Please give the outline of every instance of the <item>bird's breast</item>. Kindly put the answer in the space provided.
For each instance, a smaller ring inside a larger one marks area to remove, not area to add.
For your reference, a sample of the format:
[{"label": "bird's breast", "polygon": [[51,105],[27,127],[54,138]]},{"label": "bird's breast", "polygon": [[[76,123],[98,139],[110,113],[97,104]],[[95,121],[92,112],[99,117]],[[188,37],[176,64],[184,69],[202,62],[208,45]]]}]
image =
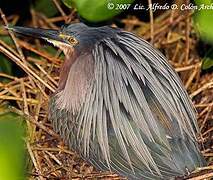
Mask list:
[{"label": "bird's breast", "polygon": [[59,108],[62,109],[66,109],[72,111],[77,111],[79,110],[81,105],[84,103],[86,95],[88,92],[93,78],[94,70],[94,63],[91,55],[87,53],[83,53],[77,56],[76,56],[75,52],[72,52],[72,55],[67,58],[66,58],[61,71],[59,86],[56,96],[56,102]]}]

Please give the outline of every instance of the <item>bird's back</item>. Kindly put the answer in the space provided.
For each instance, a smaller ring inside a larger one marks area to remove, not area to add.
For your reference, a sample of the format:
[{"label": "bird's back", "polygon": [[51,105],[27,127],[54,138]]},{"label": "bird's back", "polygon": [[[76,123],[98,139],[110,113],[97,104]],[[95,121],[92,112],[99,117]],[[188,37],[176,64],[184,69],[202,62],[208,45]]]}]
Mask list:
[{"label": "bird's back", "polygon": [[171,179],[177,176],[182,176],[192,171],[197,167],[205,164],[197,146],[196,139],[197,127],[196,116],[190,100],[177,75],[167,62],[163,55],[152,47],[150,44],[130,33],[116,30],[112,37],[107,37],[100,40],[96,43],[92,44],[89,51],[81,53],[73,64],[68,75],[65,87],[52,97],[50,104],[50,117],[53,123],[55,131],[59,132],[70,148],[75,150],[85,159],[100,170],[111,170],[116,172],[131,179]]}]

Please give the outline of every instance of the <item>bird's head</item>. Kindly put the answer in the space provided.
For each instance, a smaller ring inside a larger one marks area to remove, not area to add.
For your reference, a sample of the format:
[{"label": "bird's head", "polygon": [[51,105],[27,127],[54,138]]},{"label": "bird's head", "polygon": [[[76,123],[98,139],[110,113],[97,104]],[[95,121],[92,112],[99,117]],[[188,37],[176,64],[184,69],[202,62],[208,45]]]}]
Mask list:
[{"label": "bird's head", "polygon": [[80,26],[80,24],[76,26],[71,25],[62,27],[60,30],[47,29],[35,28],[26,27],[14,26],[10,26],[6,27],[7,29],[15,32],[21,34],[29,36],[36,38],[44,39],[46,41],[63,50],[66,55],[70,50],[71,50],[77,45],[79,44],[78,35],[79,34],[81,34],[82,29],[83,31],[82,24]]},{"label": "bird's head", "polygon": [[83,46],[84,49],[88,47],[89,47],[95,43],[100,39],[107,35],[107,32],[111,32],[110,30],[108,31],[102,31],[100,27],[98,31],[97,32],[97,28],[93,27],[90,27],[82,23],[73,23],[75,24],[66,25],[61,28],[62,29],[56,30],[50,29],[34,28],[15,26],[8,26],[7,29],[11,30],[17,33],[29,36],[36,38],[44,39],[45,40],[57,47],[58,47],[63,50],[66,56],[74,47],[78,46],[79,48]]}]

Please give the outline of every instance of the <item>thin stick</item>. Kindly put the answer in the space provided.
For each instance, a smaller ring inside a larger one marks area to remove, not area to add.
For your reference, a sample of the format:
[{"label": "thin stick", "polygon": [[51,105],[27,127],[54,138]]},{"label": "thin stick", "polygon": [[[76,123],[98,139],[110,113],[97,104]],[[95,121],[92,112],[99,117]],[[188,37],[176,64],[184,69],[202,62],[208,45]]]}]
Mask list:
[{"label": "thin stick", "polygon": [[58,0],[53,0],[54,3],[56,7],[61,14],[64,19],[65,23],[67,20],[66,16],[67,18],[67,16],[57,1]]},{"label": "thin stick", "polygon": [[197,95],[201,92],[209,88],[211,88],[211,85],[213,88],[213,81],[210,82],[205,84],[201,87],[192,93],[190,95],[191,99],[192,98]]},{"label": "thin stick", "polygon": [[27,148],[32,161],[34,166],[36,170],[39,174],[39,178],[40,180],[44,180],[44,179],[41,175],[40,177],[41,172],[38,166],[36,159],[32,150],[30,146],[29,142],[25,143],[27,144]]},{"label": "thin stick", "polygon": [[27,100],[26,92],[24,84],[23,79],[20,79],[21,89],[21,93],[23,98],[24,106],[24,115],[25,113],[28,117],[29,116],[29,112]]},{"label": "thin stick", "polygon": [[10,51],[12,52],[10,53],[12,53],[18,57],[19,57],[19,55],[16,51],[3,41],[0,39],[0,44],[6,48]]},{"label": "thin stick", "polygon": [[189,77],[185,85],[185,88],[188,89],[196,75],[198,71],[198,69],[196,65],[195,68],[191,75]]},{"label": "thin stick", "polygon": [[[24,101],[23,98],[19,97],[10,96],[2,95],[1,94],[0,99],[7,100],[22,101],[23,102]],[[26,103],[27,102],[31,104],[38,104],[38,101],[34,99],[26,99]]]},{"label": "thin stick", "polygon": [[[53,23],[57,22],[64,21],[64,17],[60,16],[58,17],[54,17],[47,19],[49,22]],[[67,18],[67,17],[66,16],[66,18]]]},{"label": "thin stick", "polygon": [[148,0],[148,3],[150,7],[149,9],[150,23],[150,35],[151,39],[150,43],[153,44],[154,42],[154,27],[153,12],[151,7],[152,5],[152,0]]},{"label": "thin stick", "polygon": [[36,149],[34,150],[45,151],[59,152],[63,152],[67,154],[73,155],[75,154],[71,151],[65,149],[59,148],[44,147],[32,147],[33,150]]},{"label": "thin stick", "polygon": [[188,179],[189,180],[207,180],[207,178],[209,178],[213,177],[213,172],[199,176]]},{"label": "thin stick", "polygon": [[190,70],[192,69],[201,67],[201,63],[196,63],[198,64],[192,65],[181,67],[175,68],[176,73],[177,72],[180,72]]},{"label": "thin stick", "polygon": [[20,59],[11,53],[6,49],[4,47],[0,46],[0,51],[4,53],[7,56],[19,66],[28,74],[31,75],[43,84],[46,86],[44,87],[46,87],[53,92],[55,91],[55,88],[52,87],[48,84],[35,73],[25,64],[20,61]]},{"label": "thin stick", "polygon": [[213,101],[212,103],[200,104],[195,104],[194,106],[197,108],[201,108],[209,106],[213,106]]},{"label": "thin stick", "polygon": [[9,93],[13,95],[14,96],[19,98],[20,97],[19,94],[16,93],[16,91],[12,90],[19,87],[21,85],[17,84],[19,85],[15,85],[8,88],[7,86],[2,88],[4,88],[4,90],[0,92],[0,96],[4,95],[8,96],[5,94],[9,94]]},{"label": "thin stick", "polygon": [[26,49],[31,51],[39,55],[39,56],[43,57],[49,61],[52,62],[56,63],[60,63],[60,59],[54,58],[56,57],[51,57],[50,55],[45,52],[42,52],[32,47],[30,44],[23,41],[19,40],[19,44]]},{"label": "thin stick", "polygon": [[[29,112],[27,98],[26,92],[24,84],[23,79],[20,79],[21,89],[21,94],[23,98],[23,107],[24,111],[23,111],[25,115],[27,115],[28,118],[29,116]],[[26,121],[27,125],[28,129],[27,127],[29,138],[30,143],[32,139],[32,129],[31,125],[29,121]]]},{"label": "thin stick", "polygon": [[206,122],[207,122],[209,116],[213,106],[209,106],[208,109],[207,113],[203,121],[202,122],[202,123],[200,127],[200,131],[202,131],[204,127]]},{"label": "thin stick", "polygon": [[50,135],[56,138],[59,138],[59,135],[54,132],[54,131],[40,123],[36,121],[31,118],[32,119],[26,119],[29,121],[36,125],[36,126],[40,128],[46,132]]},{"label": "thin stick", "polygon": [[[18,80],[18,78],[14,76],[8,75],[9,74],[0,73],[0,76],[6,78],[14,80]],[[0,84],[1,84],[1,83],[0,82]]]},{"label": "thin stick", "polygon": [[[21,49],[19,45],[16,40],[14,33],[12,31],[8,31],[12,39],[13,40],[17,50],[20,56],[20,57],[24,63],[25,59],[25,58]],[[6,18],[5,15],[1,9],[0,7],[0,13],[3,20],[6,26],[8,26],[8,23]]]},{"label": "thin stick", "polygon": [[58,85],[58,83],[45,71],[40,65],[36,64],[36,65],[39,69],[40,71],[44,73],[44,75],[56,86],[55,89]]},{"label": "thin stick", "polygon": [[55,155],[47,151],[44,152],[47,153],[55,162],[61,166],[63,164],[60,162],[61,161],[57,159]]},{"label": "thin stick", "polygon": [[[188,9],[187,13],[186,22],[185,21],[186,25],[185,35],[186,37],[186,43],[185,58],[185,63],[187,63],[189,58],[190,43],[189,35],[190,31],[190,20],[189,16],[190,18],[189,14],[190,12]],[[189,5],[190,1],[191,0],[186,0],[186,4]]]},{"label": "thin stick", "polygon": [[42,19],[44,22],[45,23],[52,29],[58,30],[59,28],[59,27],[49,21],[48,20],[48,19],[45,15],[41,14],[38,15],[42,18]]}]

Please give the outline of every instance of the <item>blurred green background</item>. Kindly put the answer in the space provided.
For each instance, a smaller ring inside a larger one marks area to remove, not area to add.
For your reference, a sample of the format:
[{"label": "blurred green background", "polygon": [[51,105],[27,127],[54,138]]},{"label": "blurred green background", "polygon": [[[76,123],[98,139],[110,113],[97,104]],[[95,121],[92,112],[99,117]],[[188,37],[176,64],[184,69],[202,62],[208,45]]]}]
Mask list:
[{"label": "blurred green background", "polygon": [[25,134],[24,121],[23,117],[20,116],[15,113],[11,112],[6,112],[7,110],[8,109],[0,108],[0,180],[22,180],[26,179],[26,174],[25,170],[26,166],[26,160],[25,145],[24,140]]},{"label": "blurred green background", "polygon": [[[26,158],[26,150],[24,140],[25,136],[24,119],[23,117],[12,112],[9,112],[7,108],[0,108],[0,180],[7,180],[26,179],[26,166],[25,162]],[[79,18],[86,23],[96,26],[106,24],[111,24],[112,20],[119,21],[119,17],[124,17],[129,14],[133,14],[144,21],[149,21],[149,11],[133,11],[133,5],[142,2],[138,0],[134,1],[135,0],[64,0],[59,2],[65,11],[69,12],[71,8],[77,10]],[[200,41],[198,48],[199,53],[202,58],[202,67],[203,71],[212,71],[213,65],[213,50],[212,46],[213,42],[213,9],[211,10],[196,10],[193,16],[195,29]],[[0,7],[7,16],[18,14],[20,18],[17,25],[24,25],[31,20],[30,9],[34,9],[42,13],[47,17],[54,17],[60,14],[52,0],[24,0],[20,1],[14,0],[8,0],[6,1],[0,0]],[[22,70],[20,69],[3,55],[0,53],[0,73],[18,76],[22,76]],[[200,7],[202,4],[211,6],[212,0],[196,0],[191,2]],[[8,35],[1,35],[0,40],[1,40],[9,45],[13,45],[12,41]],[[123,6],[116,11],[116,4],[130,4],[133,3],[131,7]],[[169,4],[173,4],[173,1],[160,0],[156,0],[152,2],[158,2],[162,4],[168,3]],[[54,54],[55,52],[54,48],[47,46],[47,51]],[[0,78],[0,82],[9,81],[7,78]],[[143,1],[144,5],[147,6],[147,1]],[[153,15],[157,16],[158,12]]]}]

